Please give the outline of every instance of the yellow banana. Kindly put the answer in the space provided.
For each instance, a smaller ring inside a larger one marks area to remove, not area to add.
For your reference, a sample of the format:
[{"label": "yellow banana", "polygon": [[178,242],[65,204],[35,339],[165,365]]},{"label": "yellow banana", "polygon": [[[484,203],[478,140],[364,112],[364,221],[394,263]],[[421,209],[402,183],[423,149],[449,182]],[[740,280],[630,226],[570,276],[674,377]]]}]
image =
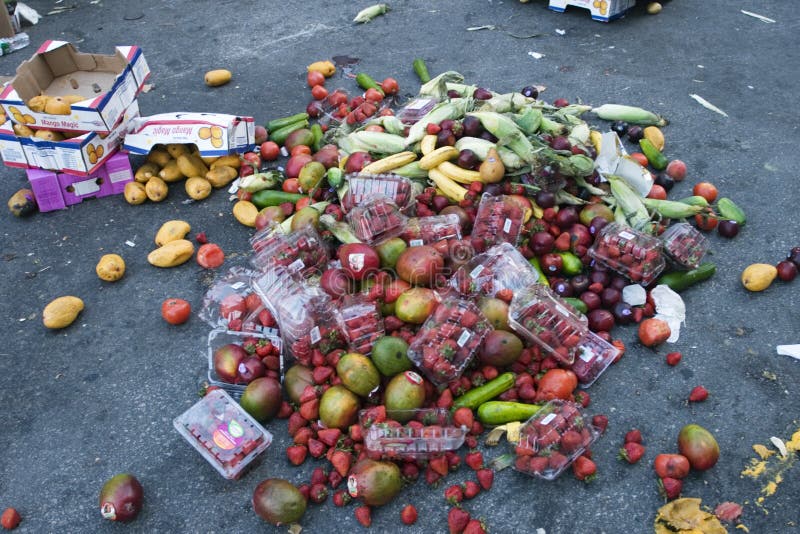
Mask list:
[{"label": "yellow banana", "polygon": [[420,150],[423,155],[424,156],[434,151],[436,147],[437,140],[437,136],[432,134],[426,134],[420,142]]},{"label": "yellow banana", "polygon": [[417,160],[417,157],[415,153],[410,151],[404,151],[381,159],[368,164],[362,170],[362,172],[372,174],[382,174],[398,168]]},{"label": "yellow banana", "polygon": [[590,130],[590,134],[589,137],[590,141],[594,147],[596,152],[599,153],[601,148],[602,134],[598,131],[594,130]]},{"label": "yellow banana", "polygon": [[452,146],[443,146],[426,154],[420,159],[419,164],[420,168],[428,170],[436,167],[442,163],[459,156],[459,150]]},{"label": "yellow banana", "polygon": [[480,172],[462,168],[448,161],[444,161],[435,168],[444,174],[450,179],[457,182],[467,184],[478,181],[482,181]]},{"label": "yellow banana", "polygon": [[438,170],[438,168],[428,170],[429,177],[440,190],[450,199],[456,202],[460,202],[465,199],[467,190]]}]

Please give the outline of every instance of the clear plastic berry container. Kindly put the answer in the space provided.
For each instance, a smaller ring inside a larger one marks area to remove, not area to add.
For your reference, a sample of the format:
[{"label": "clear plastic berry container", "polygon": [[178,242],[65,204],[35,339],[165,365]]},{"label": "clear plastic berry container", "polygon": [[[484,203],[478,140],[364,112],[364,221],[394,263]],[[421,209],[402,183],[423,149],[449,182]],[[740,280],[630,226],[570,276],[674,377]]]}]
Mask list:
[{"label": "clear plastic berry container", "polygon": [[365,355],[371,355],[372,346],[376,340],[383,336],[385,332],[383,318],[376,302],[369,301],[364,295],[345,295],[338,304],[336,311],[336,318],[340,329],[348,344],[348,350]]},{"label": "clear plastic berry container", "polygon": [[355,236],[362,241],[370,245],[375,245],[392,238],[401,235],[406,224],[407,217],[401,213],[397,205],[386,196],[372,196],[347,212],[347,220]]},{"label": "clear plastic berry container", "polygon": [[596,440],[599,434],[579,405],[568,401],[552,400],[547,403],[520,428],[520,439],[515,448],[516,457],[513,466],[515,470],[551,481],[557,477]]},{"label": "clear plastic berry container", "polygon": [[400,236],[410,246],[415,246],[428,245],[442,240],[457,239],[461,239],[461,225],[458,215],[454,214],[438,215],[424,217],[419,217],[409,218]]},{"label": "clear plastic berry container", "polygon": [[509,323],[513,330],[529,341],[534,342],[564,365],[572,364],[579,350],[579,344],[589,331],[586,323],[574,313],[573,309],[547,287],[542,285],[535,285],[514,295],[509,308]]},{"label": "clear plastic berry container", "polygon": [[351,210],[372,197],[381,196],[388,198],[403,212],[414,206],[414,190],[409,179],[399,175],[388,173],[384,174],[350,173],[345,176],[347,183],[347,189],[340,197],[341,208],[346,212]]},{"label": "clear plastic berry container", "polygon": [[413,410],[398,410],[391,414],[399,420],[388,419],[380,422],[370,422],[369,411],[361,410],[359,419],[364,432],[364,444],[367,451],[378,454],[385,459],[424,459],[448,451],[457,450],[464,442],[468,429],[454,426],[449,411],[443,408],[428,408]]},{"label": "clear plastic berry container", "polygon": [[538,284],[538,276],[530,264],[514,246],[508,243],[502,243],[492,247],[484,253],[478,254],[457,270],[450,279],[451,286],[463,295],[470,296],[494,296],[502,290],[509,290],[514,293]]},{"label": "clear plastic berry container", "polygon": [[410,101],[399,110],[396,115],[398,119],[405,124],[411,125],[417,122],[435,107],[438,102],[437,99],[430,97],[419,97]]},{"label": "clear plastic berry container", "polygon": [[709,247],[709,243],[706,237],[698,230],[688,223],[678,223],[669,227],[660,237],[663,243],[664,251],[671,262],[680,267],[687,269],[693,269],[699,266]]},{"label": "clear plastic berry container", "polygon": [[490,323],[473,302],[465,299],[445,298],[437,307],[433,313],[423,324],[417,336],[408,348],[408,356],[431,382],[439,387],[459,377],[478,351],[484,336],[492,329]]},{"label": "clear plastic berry container", "polygon": [[610,223],[599,232],[589,252],[590,256],[597,262],[642,285],[649,285],[663,270],[666,264],[663,254],[662,242],[658,238],[617,223]]},{"label": "clear plastic berry container", "polygon": [[209,392],[200,400],[185,412],[173,420],[173,426],[186,440],[193,447],[226,479],[238,479],[247,467],[271,444],[273,436],[243,409],[239,405],[232,397],[222,390],[214,390]]},{"label": "clear plastic berry container", "polygon": [[576,357],[570,368],[577,375],[579,387],[586,389],[593,384],[597,379],[613,362],[620,352],[618,348],[602,339],[594,333],[590,331],[579,343]]},{"label": "clear plastic berry container", "polygon": [[484,193],[478,206],[471,236],[472,242],[478,251],[482,251],[501,242],[506,242],[516,246],[518,241],[524,221],[525,213],[518,201],[509,195],[502,195],[494,196]]},{"label": "clear plastic berry container", "polygon": [[254,253],[250,262],[258,269],[263,271],[272,265],[279,265],[285,267],[291,272],[298,272],[307,277],[324,271],[329,260],[328,251],[319,234],[313,227],[307,226],[289,233],[284,232],[279,225],[271,225],[256,233],[250,240]]},{"label": "clear plastic berry container", "polygon": [[258,273],[253,270],[236,266],[230,269],[206,291],[198,316],[213,328],[225,328],[233,330],[247,330],[246,326],[253,328],[258,327],[251,321],[247,321],[249,317],[257,318],[257,313],[262,305],[260,298],[250,296],[253,292],[250,286],[250,279]]},{"label": "clear plastic berry container", "polygon": [[216,329],[209,332],[207,345],[208,367],[208,383],[223,389],[237,399],[241,396],[249,382],[266,374],[270,369],[279,374],[283,371],[282,340],[278,335],[247,332],[240,332]]}]

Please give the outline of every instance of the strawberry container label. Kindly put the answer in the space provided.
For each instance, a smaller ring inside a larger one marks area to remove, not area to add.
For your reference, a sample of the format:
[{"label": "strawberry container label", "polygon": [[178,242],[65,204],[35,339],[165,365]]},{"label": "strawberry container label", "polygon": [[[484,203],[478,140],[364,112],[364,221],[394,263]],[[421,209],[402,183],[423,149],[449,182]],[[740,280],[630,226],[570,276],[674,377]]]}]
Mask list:
[{"label": "strawberry container label", "polygon": [[360,421],[365,432],[364,445],[369,452],[379,454],[386,459],[424,459],[449,451],[457,449],[463,444],[468,428],[454,426],[448,410],[441,408],[429,408],[414,410],[399,410],[391,415],[406,422],[402,423],[390,418],[379,422],[370,421],[369,411],[363,410],[360,414]]},{"label": "strawberry container label", "polygon": [[191,408],[173,420],[173,427],[226,479],[238,479],[244,470],[272,443],[272,435],[236,403],[228,394],[221,390],[215,390],[209,392]]},{"label": "strawberry container label", "polygon": [[308,276],[320,273],[325,270],[329,258],[327,249],[317,231],[312,227],[308,226],[287,234],[277,225],[266,228],[256,233],[250,240],[254,253],[251,262],[256,268],[263,271],[273,264],[285,267],[292,273],[297,272],[304,276]]},{"label": "strawberry container label", "polygon": [[429,245],[444,240],[457,239],[461,239],[461,227],[458,215],[453,214],[414,218],[409,218],[400,236],[404,240],[411,246]]},{"label": "strawberry container label", "polygon": [[408,348],[408,356],[431,382],[438,386],[443,385],[459,377],[475,355],[484,337],[491,329],[491,325],[475,304],[466,300],[449,298],[442,301],[431,316],[426,320],[417,336]]},{"label": "strawberry container label", "polygon": [[576,357],[570,368],[576,374],[580,387],[586,388],[593,384],[597,379],[609,366],[619,354],[619,349],[604,340],[592,332],[589,332],[579,343]]},{"label": "strawberry container label", "polygon": [[514,468],[518,471],[552,481],[562,472],[596,440],[599,434],[582,411],[579,405],[568,401],[552,400],[546,404],[520,428],[520,439],[515,448],[516,455]]},{"label": "strawberry container label", "polygon": [[567,365],[572,364],[579,350],[580,342],[588,332],[588,327],[558,296],[545,286],[536,285],[523,292],[514,295],[509,310],[509,322],[512,328],[524,338],[537,344],[560,362]]},{"label": "strawberry container label", "polygon": [[671,226],[659,237],[663,243],[664,250],[668,257],[672,262],[680,267],[687,269],[693,269],[699,266],[708,249],[709,245],[708,240],[695,228],[687,223],[679,223]]},{"label": "strawberry container label", "polygon": [[345,295],[337,307],[336,317],[339,328],[346,340],[350,351],[366,355],[371,355],[372,345],[385,334],[383,318],[376,302],[370,302],[362,295]]},{"label": "strawberry container label", "polygon": [[371,198],[382,196],[390,200],[403,212],[413,205],[414,196],[411,181],[407,178],[393,174],[383,174],[351,173],[346,176],[347,188],[340,198],[342,209],[347,212],[360,205]]},{"label": "strawberry container label", "polygon": [[367,244],[375,245],[401,234],[406,224],[407,218],[401,214],[397,206],[385,196],[371,198],[349,211],[347,215],[348,222],[356,237]]},{"label": "strawberry container label", "polygon": [[611,223],[602,229],[589,251],[592,258],[599,263],[642,285],[649,285],[661,273],[665,266],[665,262],[662,252],[662,243],[658,238],[616,223]]},{"label": "strawberry container label", "polygon": [[514,293],[537,284],[538,277],[530,264],[514,246],[508,243],[501,243],[476,256],[456,271],[450,280],[451,287],[466,296],[494,296],[499,290],[510,290]]},{"label": "strawberry container label", "polygon": [[516,246],[518,241],[524,221],[525,213],[518,201],[509,195],[492,196],[484,193],[481,198],[473,226],[471,237],[476,250],[481,251],[499,243],[506,242]]}]

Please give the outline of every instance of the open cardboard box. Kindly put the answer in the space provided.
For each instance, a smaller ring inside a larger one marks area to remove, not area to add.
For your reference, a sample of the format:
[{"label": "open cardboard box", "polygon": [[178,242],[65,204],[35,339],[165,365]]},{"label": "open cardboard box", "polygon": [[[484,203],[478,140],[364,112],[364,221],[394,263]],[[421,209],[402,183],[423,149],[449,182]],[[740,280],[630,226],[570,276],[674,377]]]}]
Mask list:
[{"label": "open cardboard box", "polygon": [[[72,44],[61,41],[46,41],[30,59],[23,62],[17,69],[16,75],[0,94],[0,102],[14,122],[23,123],[34,129],[51,129],[65,131],[77,131],[110,132],[128,108],[136,99],[150,73],[147,63],[140,48],[136,46],[117,46],[113,55],[107,55],[80,53]],[[41,95],[53,96],[80,95],[86,99],[71,104],[69,115],[33,111],[28,105],[31,98]]]},{"label": "open cardboard box", "polygon": [[15,33],[11,17],[8,12],[4,4],[0,10],[0,38],[9,38],[14,37]]}]

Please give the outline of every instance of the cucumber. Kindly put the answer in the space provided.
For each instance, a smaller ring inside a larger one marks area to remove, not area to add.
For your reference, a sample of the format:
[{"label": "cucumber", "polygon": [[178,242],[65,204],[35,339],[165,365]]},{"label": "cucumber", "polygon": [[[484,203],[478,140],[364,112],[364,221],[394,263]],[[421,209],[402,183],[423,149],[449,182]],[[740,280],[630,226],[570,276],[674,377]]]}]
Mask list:
[{"label": "cucumber", "polygon": [[285,117],[271,120],[267,123],[266,128],[270,132],[280,129],[294,123],[309,119],[309,115],[304,112]]},{"label": "cucumber", "polygon": [[687,197],[679,200],[679,202],[695,206],[708,207],[709,205],[708,201],[703,197],[696,195],[694,196]]},{"label": "cucumber", "polygon": [[639,141],[640,148],[652,167],[657,170],[664,170],[667,166],[668,160],[649,139],[644,138]]},{"label": "cucumber", "polygon": [[291,123],[276,130],[270,130],[269,139],[279,145],[283,145],[283,144],[291,133],[296,130],[307,127],[309,123],[307,119],[303,119],[296,122]]},{"label": "cucumber", "polygon": [[356,82],[362,89],[367,90],[371,88],[376,90],[383,95],[384,93],[382,87],[373,79],[369,75],[365,73],[360,73],[356,75]]},{"label": "cucumber", "polygon": [[514,373],[508,372],[500,375],[494,379],[478,387],[472,389],[463,395],[454,400],[453,407],[454,410],[461,407],[468,407],[474,410],[487,401],[495,397],[512,388],[515,382],[515,377]]},{"label": "cucumber", "polygon": [[514,421],[524,421],[528,419],[538,412],[542,405],[515,402],[495,401],[488,401],[479,406],[477,412],[480,422],[486,425],[499,425]]},{"label": "cucumber", "polygon": [[571,297],[566,297],[562,299],[584,315],[588,313],[588,305],[584,301],[579,298]]},{"label": "cucumber", "polygon": [[717,211],[723,218],[735,221],[737,223],[741,226],[744,226],[746,222],[746,216],[743,210],[729,198],[724,197],[717,200]]},{"label": "cucumber", "polygon": [[549,282],[546,276],[542,270],[539,261],[537,257],[534,257],[529,260],[529,264],[531,265],[537,276],[538,283],[550,286],[549,285]]},{"label": "cucumber", "polygon": [[324,133],[321,127],[317,122],[310,126],[310,130],[314,136],[314,140],[312,144],[312,148],[313,152],[317,152],[321,147],[321,142],[323,138]]},{"label": "cucumber", "polygon": [[251,202],[260,210],[269,206],[278,206],[281,204],[288,202],[295,203],[305,196],[298,193],[289,193],[278,190],[265,189],[265,190],[258,191],[252,195]]},{"label": "cucumber", "polygon": [[557,252],[562,258],[562,272],[568,276],[573,276],[582,272],[583,268],[583,264],[580,258],[572,252],[566,251]]},{"label": "cucumber", "polygon": [[416,58],[413,62],[413,68],[420,80],[423,84],[428,82],[431,78],[424,60],[420,58]]},{"label": "cucumber", "polygon": [[696,268],[688,271],[674,271],[661,276],[657,281],[657,285],[664,284],[673,290],[679,292],[695,284],[708,279],[715,273],[716,269],[715,263],[705,262]]}]

